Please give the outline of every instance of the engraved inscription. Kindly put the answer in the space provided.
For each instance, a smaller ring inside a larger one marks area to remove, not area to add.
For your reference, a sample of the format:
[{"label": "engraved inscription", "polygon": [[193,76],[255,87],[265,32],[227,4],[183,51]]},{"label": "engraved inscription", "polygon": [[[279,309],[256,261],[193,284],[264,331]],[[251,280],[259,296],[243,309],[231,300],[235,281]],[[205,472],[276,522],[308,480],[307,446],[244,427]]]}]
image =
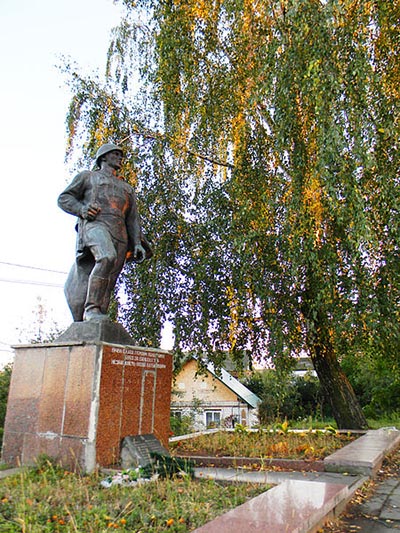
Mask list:
[{"label": "engraved inscription", "polygon": [[111,353],[124,357],[123,359],[117,358],[111,360],[111,364],[155,369],[165,369],[166,365],[164,364],[165,354],[141,351],[127,348],[123,348],[111,347]]}]

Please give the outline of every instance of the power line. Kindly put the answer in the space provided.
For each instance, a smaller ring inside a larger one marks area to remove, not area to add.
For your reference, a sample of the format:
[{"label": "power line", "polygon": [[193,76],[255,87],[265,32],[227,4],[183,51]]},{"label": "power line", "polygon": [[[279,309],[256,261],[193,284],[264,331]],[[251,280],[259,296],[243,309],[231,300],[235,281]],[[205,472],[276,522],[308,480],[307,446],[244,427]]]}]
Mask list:
[{"label": "power line", "polygon": [[[1,346],[0,347],[0,351],[3,352],[8,352],[13,353],[13,349],[12,351],[11,346],[9,343],[4,342],[0,340],[0,345],[3,345]],[[3,348],[2,346],[6,346],[8,348]]]},{"label": "power line", "polygon": [[43,271],[48,272],[63,274],[67,274],[67,272],[43,268],[34,266],[24,265],[12,263],[10,262],[0,261],[0,264],[22,268],[26,268],[27,269]]},{"label": "power line", "polygon": [[49,287],[61,288],[64,286],[61,284],[50,283],[37,281],[30,280],[32,281],[26,280],[10,279],[0,278],[0,282],[4,282],[21,284],[32,285],[46,286]]}]

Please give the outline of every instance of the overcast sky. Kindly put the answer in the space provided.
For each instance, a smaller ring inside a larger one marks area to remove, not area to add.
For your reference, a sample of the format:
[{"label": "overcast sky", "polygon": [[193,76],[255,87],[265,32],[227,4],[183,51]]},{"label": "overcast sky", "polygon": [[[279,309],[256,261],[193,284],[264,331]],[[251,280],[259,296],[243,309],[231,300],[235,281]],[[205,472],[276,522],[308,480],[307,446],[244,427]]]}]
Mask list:
[{"label": "overcast sky", "polygon": [[[1,110],[0,146],[2,175],[2,187],[0,217],[1,230],[0,267],[0,365],[11,359],[10,345],[28,341],[32,334],[39,297],[47,312],[49,322],[53,321],[65,329],[72,321],[64,298],[62,286],[74,258],[75,237],[74,230],[74,218],[61,211],[56,204],[58,195],[73,177],[64,162],[65,148],[65,119],[70,96],[64,77],[57,67],[62,64],[61,56],[69,56],[86,72],[96,70],[104,72],[106,53],[112,27],[119,23],[121,10],[110,0],[0,0],[0,34]],[[27,269],[17,265],[36,267]]]}]

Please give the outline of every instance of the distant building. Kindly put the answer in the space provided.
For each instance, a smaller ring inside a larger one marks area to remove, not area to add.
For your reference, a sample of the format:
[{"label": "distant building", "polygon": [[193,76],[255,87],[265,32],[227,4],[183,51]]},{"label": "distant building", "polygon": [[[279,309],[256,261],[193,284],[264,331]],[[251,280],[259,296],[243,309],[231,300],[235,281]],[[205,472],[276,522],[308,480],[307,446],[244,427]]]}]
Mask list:
[{"label": "distant building", "polygon": [[299,376],[301,377],[307,374],[311,374],[312,376],[316,376],[316,374],[311,358],[308,356],[300,356],[297,361],[296,366],[293,372],[295,376]]},{"label": "distant building", "polygon": [[186,415],[192,416],[195,429],[200,430],[205,428],[222,426],[231,427],[238,423],[248,426],[252,426],[258,423],[257,408],[261,399],[242,384],[228,372],[224,369],[217,373],[212,363],[205,364],[205,373],[196,375],[198,371],[198,361],[192,357],[183,366],[176,378],[172,394],[171,412],[172,416],[182,417]]}]

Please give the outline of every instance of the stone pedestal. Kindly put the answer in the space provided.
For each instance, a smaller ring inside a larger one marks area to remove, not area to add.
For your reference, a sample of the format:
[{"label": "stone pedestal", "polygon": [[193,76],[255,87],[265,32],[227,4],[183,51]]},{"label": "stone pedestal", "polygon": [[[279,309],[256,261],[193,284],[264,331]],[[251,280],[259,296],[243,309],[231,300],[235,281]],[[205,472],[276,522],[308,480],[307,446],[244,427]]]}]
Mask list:
[{"label": "stone pedestal", "polygon": [[[70,469],[78,467],[90,472],[97,466],[111,466],[119,461],[121,440],[126,436],[152,434],[166,447],[168,446],[172,368],[172,355],[166,351],[129,345],[132,340],[121,326],[108,323],[101,325],[76,323],[54,343],[49,344],[17,346],[8,402],[3,444],[3,461],[10,464],[32,464],[37,456],[44,453],[54,458]],[[125,344],[109,342],[117,334],[119,340],[123,339]],[[79,330],[85,341],[75,340],[79,334]],[[90,336],[101,340],[90,340]]]}]

